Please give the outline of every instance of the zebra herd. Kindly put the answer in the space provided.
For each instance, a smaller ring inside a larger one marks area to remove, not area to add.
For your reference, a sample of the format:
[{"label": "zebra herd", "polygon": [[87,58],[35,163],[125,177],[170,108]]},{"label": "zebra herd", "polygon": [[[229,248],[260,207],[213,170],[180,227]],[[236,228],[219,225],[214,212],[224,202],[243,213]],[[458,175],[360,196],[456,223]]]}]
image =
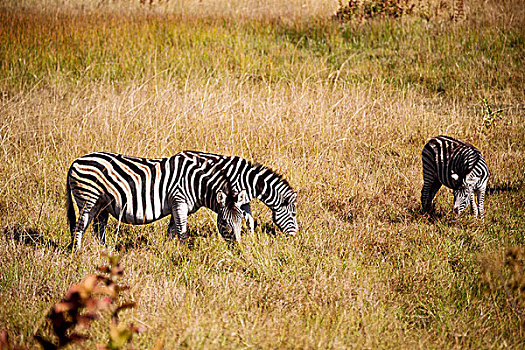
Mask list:
[{"label": "zebra herd", "polygon": [[[254,165],[239,157],[230,157],[192,151],[183,151],[170,158],[154,159],[139,158],[110,153],[100,152],[88,154],[75,160],[70,167],[67,178],[67,210],[73,244],[80,250],[82,237],[88,225],[92,220],[94,231],[101,243],[105,244],[105,228],[110,214],[121,222],[129,224],[148,224],[171,214],[168,230],[168,237],[176,234],[181,241],[187,240],[187,216],[202,207],[207,207],[217,213],[217,226],[220,234],[227,240],[240,240],[243,218],[252,232],[255,223],[248,202],[254,198],[258,198],[272,210],[274,223],[287,234],[294,235],[299,231],[296,216],[296,201],[297,195],[285,179],[268,168],[261,165]],[[74,198],[79,214],[77,221],[73,202]]]},{"label": "zebra herd", "polygon": [[[203,206],[217,212],[217,228],[222,237],[229,241],[240,241],[243,219],[249,231],[254,232],[254,220],[251,214],[250,201],[256,197],[271,209],[274,223],[286,234],[295,235],[298,231],[296,212],[297,194],[284,178],[269,168],[259,164],[255,164],[236,156],[228,156],[192,151],[183,151],[169,158],[151,159],[133,157],[104,152],[91,153],[76,159],[72,164],[67,175],[67,212],[72,240],[71,245],[80,250],[83,234],[92,220],[93,230],[101,243],[105,245],[105,229],[110,214],[124,224],[147,224],[171,215],[167,233],[170,238],[176,234],[182,243],[188,238],[187,217]],[[484,215],[484,198],[489,172],[486,164],[479,150],[467,143],[450,137],[438,136],[428,142],[422,151],[424,185],[421,193],[422,211],[431,212],[433,199],[440,187],[444,185],[454,190],[454,212],[459,215],[470,203],[476,217],[479,211],[473,194],[477,195],[480,218]],[[77,221],[73,200],[76,204],[78,212]]]}]

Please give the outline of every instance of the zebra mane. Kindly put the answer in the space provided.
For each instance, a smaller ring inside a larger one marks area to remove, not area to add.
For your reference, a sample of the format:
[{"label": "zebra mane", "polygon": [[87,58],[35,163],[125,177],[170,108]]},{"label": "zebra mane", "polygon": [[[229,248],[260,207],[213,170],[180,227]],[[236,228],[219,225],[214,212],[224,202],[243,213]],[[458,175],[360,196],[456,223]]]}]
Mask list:
[{"label": "zebra mane", "polygon": [[475,148],[474,147],[475,155],[472,163],[469,163],[465,173],[466,174],[462,174],[464,179],[465,178],[474,170],[474,169],[478,164],[482,158],[481,152]]},{"label": "zebra mane", "polygon": [[[461,152],[459,153],[461,161],[460,163],[466,165],[458,175],[458,180],[463,180],[475,167],[482,158],[481,151],[471,144],[467,142],[450,137],[441,135],[440,137],[448,140],[454,142],[457,146],[456,151]],[[469,150],[469,154],[465,154],[464,151],[466,148]]]},{"label": "zebra mane", "polygon": [[435,138],[440,138],[445,139],[452,142],[456,143],[456,144],[471,148],[479,153],[481,153],[476,147],[469,143],[465,141],[460,140],[449,136],[444,135],[440,135]]},{"label": "zebra mane", "polygon": [[[295,192],[283,175],[280,174],[268,167],[257,162],[252,162],[239,156],[222,155],[211,153],[195,151],[184,151],[180,153],[187,157],[201,161],[205,158],[207,162],[211,158],[211,162],[214,163],[220,160],[229,163],[230,159],[236,164],[243,164],[243,168],[250,169],[258,174],[265,174],[263,178],[259,177],[259,179],[255,185],[255,190],[261,193],[264,187],[263,181],[273,180],[273,179],[277,178],[277,182],[273,185],[281,184],[283,188],[284,192],[295,193]],[[226,172],[225,168],[220,168]]]},{"label": "zebra mane", "polygon": [[[210,178],[213,177],[213,173],[218,173],[217,179],[220,179],[222,183],[221,186],[225,186],[228,194],[233,194],[234,191],[231,183],[228,179],[226,172],[216,164],[206,160],[203,163],[205,167],[204,169],[200,169],[196,172],[202,176],[209,171],[214,172],[205,177],[207,182],[209,182]],[[196,160],[199,161],[201,160]],[[212,184],[207,184],[210,185]]]},{"label": "zebra mane", "polygon": [[[279,181],[275,184],[282,184],[284,185],[286,189],[290,190],[291,193],[295,193],[295,192],[289,183],[284,177],[283,175],[278,173],[269,167],[266,166],[259,163],[253,163],[249,161],[245,160],[251,168],[255,170],[258,174],[265,173],[270,174],[270,177],[279,179],[277,180]],[[259,182],[256,184],[257,190],[262,191],[262,182]]]}]

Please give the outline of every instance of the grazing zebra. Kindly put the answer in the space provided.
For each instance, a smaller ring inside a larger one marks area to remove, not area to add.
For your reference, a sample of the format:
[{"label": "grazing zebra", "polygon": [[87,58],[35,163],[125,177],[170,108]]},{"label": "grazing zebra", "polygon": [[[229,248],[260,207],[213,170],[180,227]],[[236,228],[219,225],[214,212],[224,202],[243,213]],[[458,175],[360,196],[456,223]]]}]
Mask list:
[{"label": "grazing zebra", "polygon": [[[240,206],[248,202],[246,192],[234,193],[231,185],[224,173],[210,162],[185,156],[186,151],[169,158],[155,159],[138,158],[102,152],[85,155],[75,160],[70,167],[67,177],[67,210],[73,246],[76,237],[77,249],[81,249],[81,237],[92,219],[93,228],[101,243],[105,243],[105,229],[109,214],[125,224],[147,224],[171,214],[171,218],[168,229],[168,236],[172,237],[176,233],[181,241],[187,240],[187,216],[203,206],[209,208],[217,213],[217,226],[220,233],[227,240],[240,239],[243,215]],[[73,197],[80,215],[77,223],[73,204]]]},{"label": "grazing zebra", "polygon": [[252,232],[254,231],[254,220],[251,214],[249,202],[254,198],[259,199],[272,210],[273,221],[285,234],[295,235],[298,231],[298,225],[296,215],[297,194],[283,177],[270,169],[259,164],[253,164],[246,160],[237,156],[227,156],[193,151],[189,151],[184,154],[193,158],[201,158],[212,162],[218,166],[226,175],[234,187],[237,191],[242,190],[247,192],[247,203],[241,206],[248,229]]},{"label": "grazing zebra", "polygon": [[475,217],[479,214],[474,195],[476,193],[479,206],[479,213],[482,220],[484,216],[484,199],[489,173],[488,167],[479,150],[470,144],[447,136],[437,136],[429,141],[423,148],[422,155],[424,185],[421,194],[422,209],[427,212],[431,211],[433,199],[440,187],[444,185],[454,190],[454,211],[458,216],[470,203]]}]

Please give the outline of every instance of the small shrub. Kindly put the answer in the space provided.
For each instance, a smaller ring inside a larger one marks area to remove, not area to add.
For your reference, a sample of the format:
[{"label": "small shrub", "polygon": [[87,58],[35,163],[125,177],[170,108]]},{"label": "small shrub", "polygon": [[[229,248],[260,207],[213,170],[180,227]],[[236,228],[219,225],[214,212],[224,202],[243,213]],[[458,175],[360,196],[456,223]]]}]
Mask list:
[{"label": "small shrub", "polygon": [[485,131],[489,130],[496,126],[496,122],[500,113],[504,110],[500,109],[494,111],[488,102],[485,98],[482,100],[483,104],[484,114],[481,127]]},{"label": "small shrub", "polygon": [[336,13],[335,17],[342,22],[346,22],[355,18],[364,19],[368,19],[378,17],[398,18],[399,17],[406,13],[410,13],[414,7],[414,5],[409,5],[407,0],[366,0],[360,1],[354,0],[350,0],[347,5],[344,5],[342,1],[339,1],[339,8]]},{"label": "small shrub", "polygon": [[458,22],[465,18],[465,10],[463,0],[456,0],[451,3],[447,1],[417,0],[351,0],[347,2],[339,0],[339,7],[334,17],[341,22],[347,22],[353,20],[361,21],[376,18],[398,18],[409,15],[423,18],[427,20],[442,19],[446,19]]}]

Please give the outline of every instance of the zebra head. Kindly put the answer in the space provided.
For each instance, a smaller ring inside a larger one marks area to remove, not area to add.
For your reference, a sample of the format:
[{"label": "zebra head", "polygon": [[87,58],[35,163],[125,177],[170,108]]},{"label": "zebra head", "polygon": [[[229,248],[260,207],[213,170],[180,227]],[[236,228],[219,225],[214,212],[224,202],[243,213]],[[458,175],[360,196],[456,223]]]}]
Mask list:
[{"label": "zebra head", "polygon": [[454,190],[454,213],[459,216],[464,209],[468,206],[469,202],[470,193],[471,193],[470,189],[464,184],[463,183],[460,187]]},{"label": "zebra head", "polygon": [[471,172],[461,181],[458,175],[453,173],[452,177],[458,184],[454,191],[454,213],[459,216],[463,210],[467,208],[470,203],[472,197],[477,184],[480,180],[480,178]]},{"label": "zebra head", "polygon": [[234,192],[231,194],[227,194],[220,189],[217,194],[218,210],[217,221],[217,225],[219,232],[224,239],[228,241],[234,241],[232,240],[240,241],[242,225],[242,221],[244,217],[244,213],[240,207],[245,204],[250,202],[246,190],[243,190],[239,192]]},{"label": "zebra head", "polygon": [[295,235],[298,231],[298,225],[296,215],[297,193],[292,192],[281,197],[281,203],[274,207],[272,213],[274,223],[285,233],[291,235]]},{"label": "zebra head", "polygon": [[461,181],[458,174],[452,172],[451,177],[453,181],[454,195],[454,213],[459,216],[464,209],[468,206],[469,202],[469,195],[470,193],[469,188],[465,181]]}]

